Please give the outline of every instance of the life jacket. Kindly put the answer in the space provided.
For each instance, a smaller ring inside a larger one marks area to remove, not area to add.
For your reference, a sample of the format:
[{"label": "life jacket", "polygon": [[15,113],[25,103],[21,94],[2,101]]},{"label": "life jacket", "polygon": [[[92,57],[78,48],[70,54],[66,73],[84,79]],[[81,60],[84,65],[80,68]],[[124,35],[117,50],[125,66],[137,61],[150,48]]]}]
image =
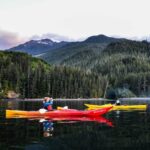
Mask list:
[{"label": "life jacket", "polygon": [[49,101],[47,103],[46,101],[43,105],[45,110],[46,108],[48,111],[52,110],[53,101]]}]

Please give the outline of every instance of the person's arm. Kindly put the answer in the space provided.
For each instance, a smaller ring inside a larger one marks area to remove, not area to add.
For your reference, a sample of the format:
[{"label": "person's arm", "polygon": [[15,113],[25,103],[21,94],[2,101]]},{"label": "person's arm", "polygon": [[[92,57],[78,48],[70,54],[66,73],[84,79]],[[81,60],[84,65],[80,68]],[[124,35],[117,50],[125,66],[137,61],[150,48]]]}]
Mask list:
[{"label": "person's arm", "polygon": [[48,102],[51,104],[49,105],[53,105],[53,100],[52,100]]}]

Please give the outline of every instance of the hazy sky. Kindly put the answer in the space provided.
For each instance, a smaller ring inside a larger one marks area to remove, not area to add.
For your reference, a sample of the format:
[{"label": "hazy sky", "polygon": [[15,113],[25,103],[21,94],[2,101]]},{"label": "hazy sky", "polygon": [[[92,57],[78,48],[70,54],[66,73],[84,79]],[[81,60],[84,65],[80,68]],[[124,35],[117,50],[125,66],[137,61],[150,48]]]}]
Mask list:
[{"label": "hazy sky", "polygon": [[33,37],[40,38],[49,37],[55,40],[76,40],[84,38],[93,35],[104,34],[110,36],[133,37],[141,37],[146,36],[147,38],[150,34],[150,21],[149,17],[150,13],[150,0],[0,0],[0,48],[6,48],[23,42]]}]

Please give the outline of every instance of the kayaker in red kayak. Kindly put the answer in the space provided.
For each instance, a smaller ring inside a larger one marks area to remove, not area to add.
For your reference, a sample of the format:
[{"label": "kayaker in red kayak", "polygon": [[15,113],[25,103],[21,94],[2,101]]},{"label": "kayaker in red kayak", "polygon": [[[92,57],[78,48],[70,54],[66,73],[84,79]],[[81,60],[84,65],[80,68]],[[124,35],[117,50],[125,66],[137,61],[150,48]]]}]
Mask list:
[{"label": "kayaker in red kayak", "polygon": [[53,104],[53,98],[48,97],[44,97],[43,103],[44,109],[45,109],[49,111],[53,110],[52,106]]}]

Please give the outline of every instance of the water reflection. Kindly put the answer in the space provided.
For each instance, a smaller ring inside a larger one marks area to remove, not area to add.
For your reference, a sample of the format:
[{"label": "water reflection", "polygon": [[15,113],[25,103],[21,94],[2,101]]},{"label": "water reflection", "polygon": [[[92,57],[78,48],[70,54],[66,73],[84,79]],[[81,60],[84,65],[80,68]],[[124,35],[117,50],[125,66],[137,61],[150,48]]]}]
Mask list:
[{"label": "water reflection", "polygon": [[53,136],[54,126],[53,128],[54,123],[50,120],[40,119],[39,123],[40,121],[43,125],[43,137],[46,137]]},{"label": "water reflection", "polygon": [[[67,120],[71,118],[64,118],[62,121],[57,118],[49,119],[44,119],[52,124],[53,129],[48,131],[50,134],[46,134],[49,135],[45,137],[44,132],[48,129],[44,128],[43,122],[39,122],[41,118],[32,119],[18,118],[5,119],[5,111],[8,107],[8,102],[4,100],[1,104],[0,115],[0,150],[50,150],[48,149],[55,150],[85,150],[119,150],[126,149],[139,150],[143,149],[145,150],[149,150],[150,144],[150,113],[143,111],[134,111],[126,112],[122,111],[118,114],[115,112],[110,112],[103,117],[91,118],[81,118],[85,120],[84,121],[79,118],[72,118],[72,120]],[[9,105],[10,109],[33,110],[38,110],[42,106],[41,102],[18,102],[12,101]],[[55,104],[54,102],[55,106],[62,106],[67,105],[71,108],[75,108],[84,109],[82,103],[70,102],[59,103]],[[109,124],[112,121],[114,125],[113,129]],[[49,136],[51,134],[53,135]]]},{"label": "water reflection", "polygon": [[[87,136],[91,136],[88,133],[92,131],[97,132],[98,130],[102,130],[104,128],[109,126],[104,123],[106,123],[111,124],[109,123],[111,122],[104,118],[99,118],[93,119],[89,118],[83,118],[84,122],[83,120],[82,122],[80,118],[72,118],[72,121],[67,118],[61,119],[62,120],[56,118],[52,121],[53,120],[43,120],[43,122],[39,119],[24,119],[18,118],[20,119],[15,118],[17,119],[9,119],[1,121],[0,134],[0,143],[1,145],[3,143],[5,147],[10,147],[7,149],[18,149],[22,147],[30,148],[37,147],[42,144],[46,145],[47,142],[45,140],[43,141],[42,137],[47,139],[49,142],[50,138],[53,141],[58,140],[58,139],[63,137],[72,136],[72,138],[78,134],[86,133],[87,132]],[[97,124],[94,124],[90,121],[92,120]],[[98,123],[95,122],[96,119],[100,122]],[[49,147],[54,147],[54,146],[51,142],[51,146]],[[58,141],[58,143],[56,143],[60,146]],[[1,150],[2,148],[0,144],[0,146]],[[80,137],[79,138],[81,141]]]},{"label": "water reflection", "polygon": [[[42,123],[43,127],[43,137],[48,137],[53,136],[54,130],[54,122],[58,124],[58,123],[61,124],[59,123],[64,124],[69,124],[81,122],[95,122],[103,124],[106,124],[107,126],[114,127],[112,122],[109,120],[103,117],[68,117],[64,118],[55,118],[39,119],[39,122]],[[35,118],[31,120],[36,120]]]},{"label": "water reflection", "polygon": [[33,118],[33,119],[31,118],[27,120],[39,120],[39,123],[42,123],[43,129],[43,137],[48,137],[53,136],[54,130],[54,124],[72,124],[82,122],[96,122],[100,124],[101,124],[105,125],[104,124],[111,127],[114,127],[113,123],[109,120],[101,116],[99,117],[72,117],[56,118],[48,118],[50,119],[46,118],[47,119],[39,118]]}]

